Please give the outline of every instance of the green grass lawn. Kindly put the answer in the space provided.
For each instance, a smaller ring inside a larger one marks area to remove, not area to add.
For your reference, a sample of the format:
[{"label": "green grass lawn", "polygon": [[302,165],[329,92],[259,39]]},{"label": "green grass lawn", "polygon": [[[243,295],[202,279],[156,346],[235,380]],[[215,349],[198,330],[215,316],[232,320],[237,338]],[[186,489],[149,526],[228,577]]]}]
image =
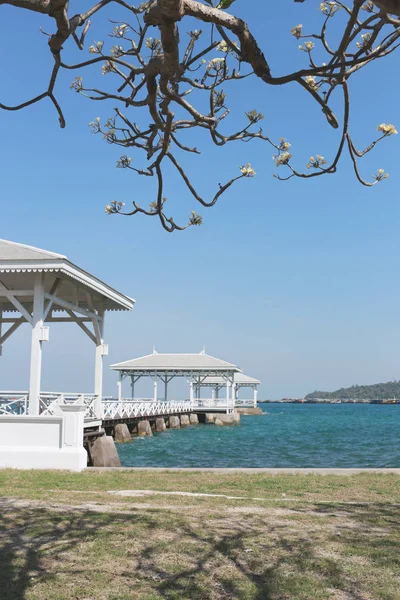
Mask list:
[{"label": "green grass lawn", "polygon": [[[4,470],[0,472],[0,600],[123,600],[134,599],[215,600],[233,598],[248,600],[400,600],[400,479],[397,475],[365,474],[348,477],[304,475],[223,474],[207,472],[98,472],[72,473]],[[177,492],[214,494],[218,497],[181,495]],[[117,490],[130,491],[131,495],[117,495]],[[154,492],[132,494],[134,490]]]}]

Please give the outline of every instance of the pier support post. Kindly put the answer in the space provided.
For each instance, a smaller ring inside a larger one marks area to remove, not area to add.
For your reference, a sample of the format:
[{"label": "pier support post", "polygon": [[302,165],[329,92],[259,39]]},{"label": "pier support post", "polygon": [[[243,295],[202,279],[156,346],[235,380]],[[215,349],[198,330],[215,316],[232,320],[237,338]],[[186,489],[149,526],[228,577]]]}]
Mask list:
[{"label": "pier support post", "polygon": [[131,435],[130,433],[127,425],[123,423],[120,423],[114,426],[114,439],[116,443],[124,443],[131,442]]},{"label": "pier support post", "polygon": [[138,436],[140,437],[151,436],[153,435],[151,427],[149,421],[145,420],[138,422]]},{"label": "pier support post", "polygon": [[253,399],[254,408],[257,408],[258,395],[258,391],[256,386],[254,386]]},{"label": "pier support post", "polygon": [[160,418],[162,417],[158,418],[157,418],[155,422],[155,428],[157,432],[162,432],[166,430],[167,429],[166,424],[164,418]]},{"label": "pier support post", "polygon": [[190,425],[190,423],[189,416],[185,414],[181,415],[180,416],[180,423],[181,427],[186,427]]},{"label": "pier support post", "polygon": [[104,435],[104,436],[98,438],[89,446],[89,450],[91,458],[91,461],[94,467],[120,467],[121,463],[112,437]]},{"label": "pier support post", "polygon": [[170,416],[169,419],[169,428],[172,429],[179,429],[180,427],[180,420],[178,416]]}]

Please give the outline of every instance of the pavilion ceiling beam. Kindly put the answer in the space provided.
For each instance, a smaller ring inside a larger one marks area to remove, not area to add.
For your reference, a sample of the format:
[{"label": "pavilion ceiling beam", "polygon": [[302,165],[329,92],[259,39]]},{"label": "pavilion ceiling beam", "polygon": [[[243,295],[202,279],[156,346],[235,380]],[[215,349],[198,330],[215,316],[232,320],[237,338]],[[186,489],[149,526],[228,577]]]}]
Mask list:
[{"label": "pavilion ceiling beam", "polygon": [[89,330],[87,326],[83,323],[81,321],[74,313],[72,310],[66,309],[67,314],[71,317],[71,321],[76,323],[85,334],[95,343],[97,342],[96,338],[93,333]]},{"label": "pavilion ceiling beam", "polygon": [[[82,317],[76,317],[76,319],[72,319],[69,317],[59,317],[49,316],[51,317],[47,317],[46,322],[55,323],[75,323],[78,321],[81,323],[91,323],[93,319]],[[11,320],[7,321],[8,320],[3,320],[3,322],[11,322]],[[16,320],[12,320],[13,323]]]},{"label": "pavilion ceiling beam", "polygon": [[1,317],[0,315],[0,324],[13,324],[20,319],[18,318],[20,317]]},{"label": "pavilion ceiling beam", "polygon": [[[24,317],[22,315],[18,320],[16,320],[12,326],[2,335],[1,335],[0,340],[0,349],[2,346],[9,337],[25,322],[26,322]],[[1,334],[1,330],[0,333]]]},{"label": "pavilion ceiling beam", "polygon": [[22,314],[28,323],[32,324],[32,316],[17,298],[0,282],[0,293],[5,296],[18,311]]},{"label": "pavilion ceiling beam", "polygon": [[0,291],[0,295],[1,295],[6,292],[5,291],[6,289],[7,294],[11,294],[14,296],[21,296],[28,297],[32,298],[33,294],[33,290],[32,289],[26,290],[13,290],[15,289],[10,290],[5,287],[4,284],[1,284]]},{"label": "pavilion ceiling beam", "polygon": [[[96,338],[97,344],[101,344],[102,342],[102,333],[100,323],[99,325],[98,314],[96,317],[92,318],[92,323],[94,331]],[[86,293],[86,296],[89,307],[92,313],[97,314],[94,306],[93,299],[90,293]]]},{"label": "pavilion ceiling beam", "polygon": [[86,317],[90,317],[90,319],[96,318],[100,320],[101,318],[97,314],[93,313],[89,310],[55,296],[48,293],[45,293],[44,295],[46,299],[52,300],[53,304],[58,306],[64,309],[64,310],[68,309],[83,315]]},{"label": "pavilion ceiling beam", "polygon": [[[43,320],[45,321],[53,305],[53,300],[49,299],[48,299],[45,305]],[[60,278],[56,278],[50,290],[50,295],[55,295],[61,283],[61,279]]]}]

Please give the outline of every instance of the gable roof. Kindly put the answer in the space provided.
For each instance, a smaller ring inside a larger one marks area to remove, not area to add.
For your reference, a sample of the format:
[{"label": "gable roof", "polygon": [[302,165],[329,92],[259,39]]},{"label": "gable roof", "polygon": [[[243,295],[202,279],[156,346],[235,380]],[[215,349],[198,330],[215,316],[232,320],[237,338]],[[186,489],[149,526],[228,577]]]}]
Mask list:
[{"label": "gable roof", "polygon": [[153,352],[154,353],[112,365],[111,369],[115,370],[136,372],[141,371],[154,372],[158,371],[171,372],[181,371],[190,372],[194,371],[231,372],[237,372],[241,370],[235,365],[202,352],[195,354],[168,354]]}]

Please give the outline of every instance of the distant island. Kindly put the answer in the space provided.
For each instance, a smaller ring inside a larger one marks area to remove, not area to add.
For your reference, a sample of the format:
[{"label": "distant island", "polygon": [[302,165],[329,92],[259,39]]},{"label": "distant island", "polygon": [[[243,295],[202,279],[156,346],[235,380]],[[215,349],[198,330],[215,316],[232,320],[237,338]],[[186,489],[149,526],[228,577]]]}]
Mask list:
[{"label": "distant island", "polygon": [[305,400],[308,401],[317,399],[336,400],[380,400],[400,398],[400,381],[394,381],[369,385],[356,385],[346,388],[342,388],[332,392],[318,391],[313,392],[305,396]]}]

